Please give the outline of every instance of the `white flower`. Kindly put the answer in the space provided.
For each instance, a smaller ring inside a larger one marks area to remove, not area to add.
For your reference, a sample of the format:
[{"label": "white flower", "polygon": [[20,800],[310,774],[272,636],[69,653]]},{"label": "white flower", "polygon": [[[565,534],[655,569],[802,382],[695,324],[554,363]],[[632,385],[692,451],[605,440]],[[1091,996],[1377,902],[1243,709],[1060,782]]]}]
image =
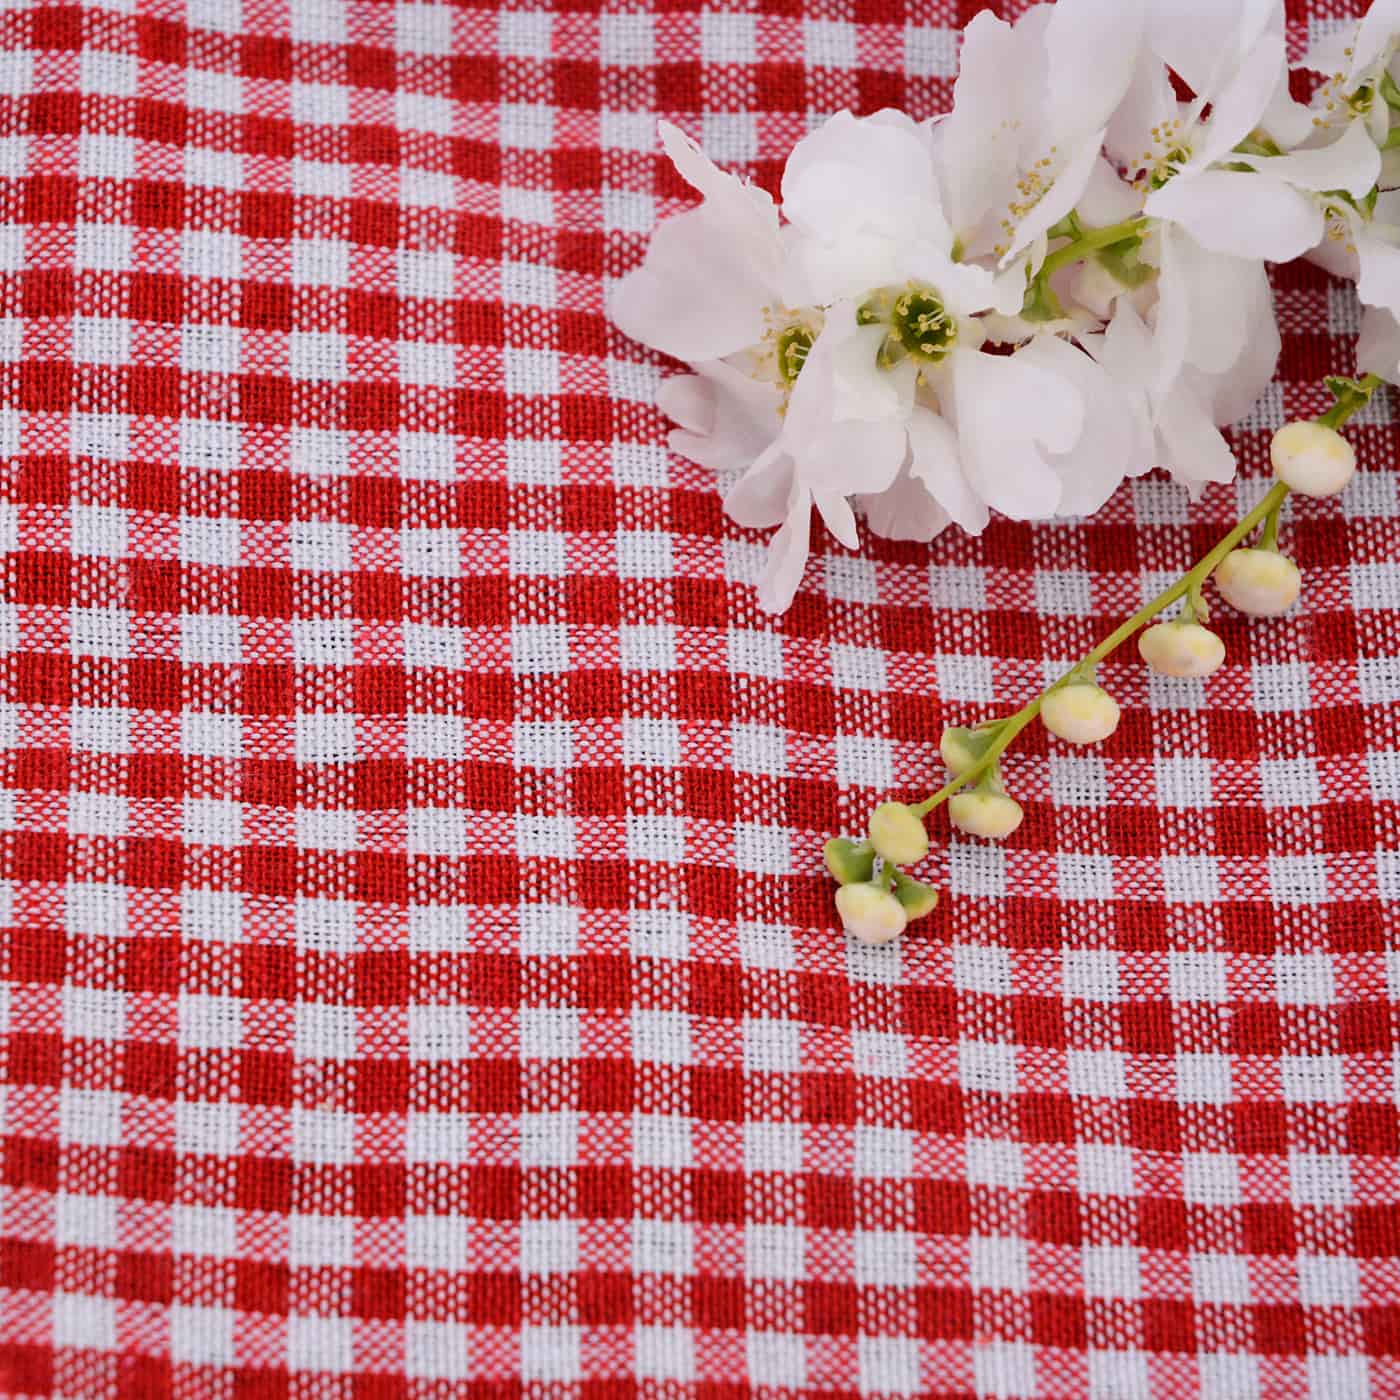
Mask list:
[{"label": "white flower", "polygon": [[[857,289],[880,289],[860,304],[862,324],[834,362],[839,416],[890,417],[909,425],[909,452],[888,501],[863,493],[860,503],[876,531],[898,538],[930,538],[951,520],[973,533],[984,527],[989,507],[1018,519],[1042,518],[1064,508],[1095,508],[1122,479],[1129,440],[1109,382],[1090,359],[1049,336],[1038,336],[1012,355],[991,355],[980,348],[997,315],[1019,311],[1025,282],[1019,267],[1002,273],[954,258],[954,235],[944,216],[924,131],[893,112],[862,120],[842,113],[798,144],[784,176],[784,211],[795,229],[789,248],[802,283],[791,296],[819,301]],[[1097,395],[1103,404],[1091,423],[1085,404]],[[1072,483],[1073,506],[1065,506],[1065,481]],[[956,428],[956,447],[942,417]],[[1021,322],[1025,336],[1037,329]]]},{"label": "white flower", "polygon": [[974,256],[996,255],[1005,267],[1029,249],[1036,264],[1043,254],[1045,233],[1077,206],[1100,156],[1105,130],[1134,72],[1143,26],[1142,0],[1061,0],[1055,6],[1035,6],[1012,27],[984,11],[966,29],[952,112],[936,127],[940,177],[949,220],[963,246]]},{"label": "white flower", "polygon": [[933,285],[951,316],[959,318],[992,308],[1010,313],[1020,309],[1025,279],[1018,274],[998,278],[986,268],[954,258],[955,236],[944,214],[927,131],[899,112],[883,111],[865,119],[841,111],[797,144],[787,162],[782,185],[783,213],[790,222],[788,249],[794,267],[786,290],[792,302],[826,304],[844,297],[862,297],[874,290],[911,281]]},{"label": "white flower", "polygon": [[690,138],[664,121],[659,126],[663,146],[681,175],[705,198],[701,206],[663,221],[654,231],[643,264],[621,280],[612,291],[609,310],[613,320],[631,338],[680,359],[697,362],[717,360],[758,343],[767,328],[765,310],[774,303],[783,272],[783,249],[777,211],[769,194],[719,170]]},{"label": "white flower", "polygon": [[[1148,48],[1109,130],[1108,149],[1128,170],[1140,170],[1151,187],[1143,212],[1163,226],[1164,239],[1172,227],[1183,229],[1208,250],[1237,257],[1287,262],[1320,242],[1337,190],[1359,200],[1371,190],[1381,169],[1379,153],[1363,128],[1324,148],[1281,152],[1276,142],[1303,135],[1287,102],[1287,69],[1280,7],[1249,0],[1234,4],[1200,0],[1156,0],[1148,17]],[[1196,97],[1189,105],[1178,102],[1170,82],[1168,64],[1189,84]],[[1272,147],[1256,139],[1268,123],[1289,129],[1268,131]]]},{"label": "white flower", "polygon": [[[1310,253],[1309,257],[1335,275],[1356,282],[1358,296],[1364,305],[1400,314],[1400,190],[1386,190],[1377,194],[1368,206],[1337,204],[1331,212],[1327,238]],[[1361,123],[1357,122],[1349,129],[1361,131]]]},{"label": "white flower", "polygon": [[1301,67],[1328,75],[1315,100],[1318,123],[1326,127],[1361,118],[1377,145],[1384,141],[1390,126],[1390,107],[1379,95],[1378,88],[1400,41],[1400,0],[1374,0],[1367,13],[1356,25],[1343,25],[1318,39],[1303,59]]}]

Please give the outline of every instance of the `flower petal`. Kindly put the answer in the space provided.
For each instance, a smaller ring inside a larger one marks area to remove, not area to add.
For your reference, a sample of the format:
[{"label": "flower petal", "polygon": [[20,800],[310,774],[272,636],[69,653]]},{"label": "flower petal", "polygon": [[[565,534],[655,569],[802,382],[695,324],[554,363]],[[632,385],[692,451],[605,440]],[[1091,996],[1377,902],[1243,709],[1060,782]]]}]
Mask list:
[{"label": "flower petal", "polygon": [[1081,218],[1088,226],[1099,227],[1113,225],[1141,213],[1144,196],[1120,176],[1108,160],[1098,157],[1076,208]]},{"label": "flower petal", "polygon": [[1231,449],[1213,422],[1209,411],[1187,379],[1183,378],[1177,382],[1158,416],[1158,436],[1163,450],[1163,464],[1175,479],[1186,487],[1191,500],[1198,500],[1208,482],[1225,483],[1233,479],[1236,465]]},{"label": "flower petal", "polygon": [[627,336],[676,358],[692,362],[715,360],[748,347],[760,339],[765,328],[763,310],[769,299],[768,283],[762,269],[745,259],[742,248],[702,207],[663,221],[654,232],[643,264],[614,285],[608,307],[612,319]]},{"label": "flower petal", "polygon": [[936,128],[938,167],[949,223],[965,241],[971,240],[987,215],[1003,207],[1012,190],[1018,170],[1020,135],[1007,117],[1008,95],[1023,91],[1029,84],[1026,49],[1010,26],[985,9],[972,18],[965,31],[951,113]]},{"label": "flower petal", "polygon": [[1400,383],[1400,323],[1392,313],[1377,308],[1367,308],[1363,312],[1356,353],[1358,370],[1377,374],[1391,384]]},{"label": "flower petal", "polygon": [[813,490],[812,498],[825,525],[841,544],[852,550],[859,549],[859,536],[852,507],[845,496],[834,492]]},{"label": "flower petal", "polygon": [[[783,425],[782,442],[795,461],[799,479],[807,486],[847,495],[881,491],[892,481],[904,457],[906,445],[904,424],[910,405],[897,391],[898,379],[882,383],[872,375],[862,381],[845,378],[838,389],[837,372],[843,364],[850,374],[856,362],[844,353],[849,342],[869,344],[861,328],[856,328],[853,309],[846,304],[830,309],[825,328],[814,343],[793,388]],[[837,411],[864,416],[836,417]]]},{"label": "flower petal", "polygon": [[1210,120],[1205,126],[1204,139],[1194,151],[1193,165],[1208,166],[1227,157],[1259,124],[1281,82],[1288,78],[1283,32],[1269,32],[1246,52],[1238,67],[1218,91],[1196,92],[1212,101]]},{"label": "flower petal", "polygon": [[1350,73],[1355,79],[1364,76],[1381,60],[1394,37],[1400,33],[1400,0],[1373,0],[1355,35],[1352,47]]},{"label": "flower petal", "polygon": [[1297,66],[1312,72],[1330,75],[1349,72],[1360,26],[1354,21],[1341,23],[1337,28],[1322,33],[1312,42]]},{"label": "flower petal", "polygon": [[1325,146],[1294,151],[1278,157],[1262,157],[1238,156],[1240,161],[1269,176],[1301,189],[1317,192],[1344,190],[1355,198],[1363,198],[1375,185],[1381,173],[1381,155],[1362,121],[1348,123],[1340,138]]},{"label": "flower petal", "polygon": [[952,356],[953,401],[964,473],[978,494],[993,508],[1013,519],[1047,518],[1058,506],[1061,491],[1060,480],[1042,453],[1065,452],[1072,448],[1083,428],[1086,405],[1071,383],[1036,367],[1020,355],[996,356],[974,351],[955,351]]},{"label": "flower petal", "polygon": [[909,229],[924,227],[929,216],[942,220],[929,146],[911,122],[900,124],[876,118],[858,118],[843,110],[796,144],[788,159],[782,182],[783,212],[797,227],[830,243],[863,229],[898,238]]},{"label": "flower petal", "polygon": [[1128,169],[1136,169],[1154,145],[1153,129],[1165,121],[1177,118],[1181,107],[1172,88],[1166,65],[1153,53],[1145,49],[1140,55],[1130,83],[1118,108],[1109,122],[1105,143],[1108,154]]},{"label": "flower petal", "polygon": [[715,422],[715,404],[716,392],[714,384],[699,374],[674,376],[663,382],[657,392],[656,401],[657,407],[683,430],[705,436],[712,432]]},{"label": "flower petal", "polygon": [[871,493],[885,489],[897,474],[906,449],[906,431],[902,421],[890,419],[878,422],[851,420],[832,423],[825,432],[803,442],[794,449],[800,477],[815,490],[824,489],[846,494]]},{"label": "flower petal", "polygon": [[1238,354],[1224,370],[1215,374],[1199,374],[1203,392],[1207,392],[1213,422],[1222,426],[1238,422],[1250,412],[1273,379],[1282,346],[1273,303],[1273,292],[1263,265],[1247,263],[1241,270],[1241,280],[1234,292],[1242,309],[1242,323],[1246,331]]},{"label": "flower petal", "polygon": [[1131,397],[1112,382],[1096,360],[1057,337],[1041,335],[1017,352],[1017,357],[1074,386],[1089,409],[1084,418],[1083,432],[1068,452],[1051,455],[1049,461],[1061,480],[1061,494],[1057,510],[1058,515],[1089,515],[1107,501],[1131,469],[1143,470],[1151,461],[1135,461],[1133,455],[1142,443],[1139,427],[1146,419],[1145,399],[1135,420]]},{"label": "flower petal", "polygon": [[1320,241],[1326,225],[1318,202],[1288,185],[1260,174],[1218,170],[1184,172],[1150,195],[1144,209],[1149,216],[1180,224],[1206,249],[1239,257],[1281,262],[1292,261]]},{"label": "flower petal", "polygon": [[857,498],[869,527],[876,534],[892,540],[927,541],[932,539],[950,524],[950,516],[913,473],[907,461],[895,481],[884,493]]},{"label": "flower petal", "polygon": [[700,364],[696,376],[680,376],[666,381],[658,395],[658,406],[682,426],[668,435],[670,449],[699,464],[721,471],[745,469],[766,451],[780,432],[782,395],[777,385],[753,378],[723,361]]},{"label": "flower petal", "polygon": [[[988,506],[976,493],[964,474],[958,452],[958,435],[946,420],[928,408],[917,406],[911,416],[908,427],[910,458],[907,468],[908,475],[919,483],[953,522],[969,534],[978,535],[985,529],[989,516]],[[892,538],[911,537],[889,535],[889,531],[881,531]]]},{"label": "flower petal", "polygon": [[731,487],[724,500],[725,511],[734,522],[744,528],[766,529],[782,521],[790,508],[791,499],[796,486],[795,468],[791,458],[776,443],[754,461],[747,472]]},{"label": "flower petal", "polygon": [[670,123],[661,121],[658,128],[663,148],[682,177],[703,196],[710,213],[720,222],[729,226],[735,236],[765,247],[768,256],[776,256],[778,250],[773,245],[779,225],[776,205],[766,191],[720,169],[692,138]]},{"label": "flower petal", "polygon": [[819,408],[823,419],[877,421],[893,418],[904,420],[912,404],[917,367],[909,361],[893,370],[880,369],[877,356],[888,329],[882,325],[857,326],[853,306],[848,301],[829,309],[811,382],[797,394],[799,414],[806,411],[809,404]]},{"label": "flower petal", "polygon": [[1213,101],[1230,81],[1243,60],[1259,44],[1266,33],[1282,32],[1282,7],[1277,0],[1157,0],[1148,7],[1147,40],[1152,50],[1187,83],[1196,97]]},{"label": "flower petal", "polygon": [[1400,312],[1400,249],[1381,237],[1371,234],[1364,225],[1355,239],[1359,263],[1358,296],[1365,305],[1383,308],[1393,313]]},{"label": "flower petal", "polygon": [[643,264],[613,286],[608,310],[616,325],[634,340],[690,362],[719,359],[753,344],[763,333],[763,311],[780,271],[782,251],[777,212],[770,195],[718,169],[696,144],[675,127],[663,122],[659,127],[663,146],[682,176],[706,198],[703,206],[663,221],[653,233]]},{"label": "flower petal", "polygon": [[810,535],[811,497],[806,491],[797,490],[781,527],[770,541],[766,564],[758,589],[758,601],[761,608],[769,613],[783,613],[790,606],[800,585],[809,553]]},{"label": "flower petal", "polygon": [[1058,0],[1050,13],[1044,32],[1044,58],[1047,87],[1045,127],[1039,135],[1048,144],[1071,145],[1104,129],[1130,86],[1144,30],[1143,0]]}]

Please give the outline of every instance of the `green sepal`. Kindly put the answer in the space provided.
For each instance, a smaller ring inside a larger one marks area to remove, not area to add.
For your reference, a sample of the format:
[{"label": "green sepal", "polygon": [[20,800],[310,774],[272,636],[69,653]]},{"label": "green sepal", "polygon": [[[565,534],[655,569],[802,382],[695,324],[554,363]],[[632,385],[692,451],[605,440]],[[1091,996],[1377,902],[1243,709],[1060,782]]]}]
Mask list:
[{"label": "green sepal", "polygon": [[[1233,149],[1237,153],[1262,158],[1279,157],[1282,153],[1279,147],[1267,135],[1257,131],[1239,142]],[[1244,169],[1253,170],[1256,168],[1245,164]]]},{"label": "green sepal", "polygon": [[1368,395],[1367,387],[1356,379],[1342,376],[1327,376],[1324,380],[1325,386],[1337,402],[1342,402],[1358,395]]},{"label": "green sepal", "polygon": [[[997,737],[1001,727],[1001,721],[986,727],[970,728],[957,726],[946,729],[940,739],[940,752],[951,771],[962,772],[979,761]],[[948,760],[953,753],[966,758],[965,762],[955,765]]]},{"label": "green sepal", "polygon": [[1400,109],[1400,88],[1387,70],[1383,71],[1380,79],[1379,88],[1380,95],[1387,105],[1393,109]]},{"label": "green sepal", "polygon": [[833,838],[825,844],[824,851],[825,864],[832,877],[841,885],[869,882],[874,875],[875,851],[869,842],[855,842],[847,838]]},{"label": "green sepal", "polygon": [[1064,308],[1058,297],[1051,287],[1048,279],[1042,275],[1035,278],[1028,287],[1021,313],[1023,319],[1030,322],[1040,323],[1064,319],[1066,315]]},{"label": "green sepal", "polygon": [[936,889],[896,871],[894,886],[894,893],[910,920],[918,919],[932,912],[937,905],[939,897]]}]

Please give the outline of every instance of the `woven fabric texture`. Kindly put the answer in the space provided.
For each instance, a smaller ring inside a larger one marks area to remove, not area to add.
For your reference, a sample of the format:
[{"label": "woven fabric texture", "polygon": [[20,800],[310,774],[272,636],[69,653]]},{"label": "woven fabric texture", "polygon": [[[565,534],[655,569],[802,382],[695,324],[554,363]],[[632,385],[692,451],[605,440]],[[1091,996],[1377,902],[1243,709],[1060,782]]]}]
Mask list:
[{"label": "woven fabric texture", "polygon": [[[560,2],[556,10],[367,0],[8,1],[0,6],[0,525],[4,556],[0,801],[0,1393],[88,1400],[193,1400],[888,1396],[1269,1400],[1400,1396],[1400,1148],[1395,1079],[1400,960],[1400,517],[1392,400],[1381,395],[1354,428],[1362,469],[1344,497],[1292,507],[1283,538],[1307,576],[1302,604],[1282,622],[1218,615],[1230,660],[1206,683],[1153,680],[1132,657],[1103,669],[1125,715],[1110,744],[1084,756],[1029,731],[1006,772],[1028,818],[1004,849],[937,833],[927,869],[945,901],[896,947],[860,950],[837,930],[820,847],[891,791],[919,797],[937,780],[939,729],[1015,705],[1206,548],[1264,488],[1269,428],[1323,406],[1322,374],[1350,370],[1355,300],[1309,270],[1281,277],[1282,374],[1238,436],[1243,477],[1192,508],[1160,474],[1126,486],[1094,521],[1023,525],[852,555],[821,541],[792,612],[774,621],[754,601],[764,541],[728,524],[709,475],[668,453],[653,395],[670,367],[608,326],[603,293],[689,194],[655,149],[659,113],[771,189],[790,145],[823,113],[946,106],[967,4],[850,0]],[[1293,50],[1344,10],[1290,5]]]}]

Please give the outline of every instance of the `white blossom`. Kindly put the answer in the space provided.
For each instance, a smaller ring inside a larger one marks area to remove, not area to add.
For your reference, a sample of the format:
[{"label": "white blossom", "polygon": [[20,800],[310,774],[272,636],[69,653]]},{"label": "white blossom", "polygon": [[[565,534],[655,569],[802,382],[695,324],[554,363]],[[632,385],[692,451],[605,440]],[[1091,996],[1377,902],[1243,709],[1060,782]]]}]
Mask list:
[{"label": "white blossom", "polygon": [[[1306,61],[1328,77],[1311,109],[1290,97],[1281,0],[1064,0],[1034,7],[1012,26],[984,12],[967,27],[951,112],[922,123],[896,111],[830,117],[795,145],[784,170],[781,201],[717,168],[686,135],[662,122],[663,149],[703,202],[659,224],[641,265],[615,285],[609,309],[625,333],[691,366],[659,391],[674,452],[732,478],[724,506],[740,526],[774,531],[758,595],[765,608],[788,606],[806,567],[812,511],[846,548],[859,546],[858,521],[892,539],[929,540],[952,525],[977,534],[995,512],[1020,520],[1095,512],[1125,478],[1162,465],[1193,495],[1234,475],[1234,457],[1220,429],[1246,414],[1273,375],[1280,345],[1265,264],[1306,254],[1356,283],[1365,306],[1359,364],[1400,381],[1400,187],[1400,160],[1388,176],[1383,160],[1400,94],[1391,74],[1400,37],[1400,0],[1378,0],[1365,20],[1318,44]],[[1180,101],[1173,74],[1193,95]]]}]

